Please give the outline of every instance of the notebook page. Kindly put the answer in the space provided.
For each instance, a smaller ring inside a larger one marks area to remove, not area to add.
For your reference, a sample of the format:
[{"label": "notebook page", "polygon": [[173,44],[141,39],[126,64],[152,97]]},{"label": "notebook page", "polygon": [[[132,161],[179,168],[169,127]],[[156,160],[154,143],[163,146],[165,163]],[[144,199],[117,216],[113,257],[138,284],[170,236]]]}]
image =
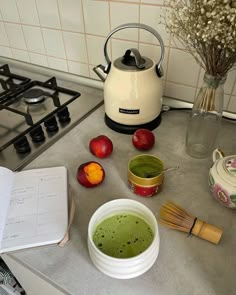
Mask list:
[{"label": "notebook page", "polygon": [[62,239],[66,231],[68,222],[68,215],[67,200],[68,196],[67,187],[67,171],[65,167],[52,167],[54,168],[35,169],[33,170],[23,171],[16,174],[14,181],[10,204],[9,205],[8,216],[3,236],[2,245],[2,251],[4,252],[41,245],[56,243]]},{"label": "notebook page", "polygon": [[0,250],[1,248],[1,244],[4,228],[6,220],[7,213],[10,202],[11,191],[13,183],[14,175],[14,173],[10,170],[4,167],[0,167]]}]

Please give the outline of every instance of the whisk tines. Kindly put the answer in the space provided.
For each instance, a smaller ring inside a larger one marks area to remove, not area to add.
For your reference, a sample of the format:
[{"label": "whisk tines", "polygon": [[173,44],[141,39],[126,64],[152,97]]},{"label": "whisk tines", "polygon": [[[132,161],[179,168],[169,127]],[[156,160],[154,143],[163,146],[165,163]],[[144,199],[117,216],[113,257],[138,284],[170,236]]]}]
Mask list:
[{"label": "whisk tines", "polygon": [[160,215],[159,222],[162,224],[174,229],[189,233],[194,223],[195,219],[195,217],[179,206],[172,201],[167,201],[160,209]]}]

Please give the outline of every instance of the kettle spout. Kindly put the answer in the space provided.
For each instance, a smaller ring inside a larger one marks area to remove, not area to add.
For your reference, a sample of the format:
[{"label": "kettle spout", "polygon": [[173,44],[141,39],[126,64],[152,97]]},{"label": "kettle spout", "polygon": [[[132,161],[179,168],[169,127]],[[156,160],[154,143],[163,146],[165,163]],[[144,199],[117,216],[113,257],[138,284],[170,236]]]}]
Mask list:
[{"label": "kettle spout", "polygon": [[104,66],[100,64],[100,65],[97,66],[93,68],[93,70],[103,82],[106,80],[107,74],[105,70],[105,66]]}]

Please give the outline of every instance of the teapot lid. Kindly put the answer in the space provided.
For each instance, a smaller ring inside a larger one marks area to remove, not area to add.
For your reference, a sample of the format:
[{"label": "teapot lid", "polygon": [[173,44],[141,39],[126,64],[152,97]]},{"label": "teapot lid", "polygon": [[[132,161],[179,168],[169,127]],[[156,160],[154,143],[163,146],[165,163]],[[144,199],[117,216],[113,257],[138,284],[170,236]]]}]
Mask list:
[{"label": "teapot lid", "polygon": [[234,177],[234,178],[236,182],[236,156],[230,156],[230,158],[227,158],[224,162],[224,168],[229,175],[233,177]]},{"label": "teapot lid", "polygon": [[[123,71],[142,71],[146,70],[150,68],[154,65],[154,63],[151,59],[140,55],[139,51],[137,49],[133,48],[126,50],[125,55],[115,60],[114,62],[114,66],[119,69]],[[130,54],[133,53],[133,55]]]},{"label": "teapot lid", "polygon": [[232,156],[225,157],[220,159],[217,164],[217,166],[216,168],[218,173],[225,181],[229,182],[232,186],[236,186],[236,155],[232,155]]}]

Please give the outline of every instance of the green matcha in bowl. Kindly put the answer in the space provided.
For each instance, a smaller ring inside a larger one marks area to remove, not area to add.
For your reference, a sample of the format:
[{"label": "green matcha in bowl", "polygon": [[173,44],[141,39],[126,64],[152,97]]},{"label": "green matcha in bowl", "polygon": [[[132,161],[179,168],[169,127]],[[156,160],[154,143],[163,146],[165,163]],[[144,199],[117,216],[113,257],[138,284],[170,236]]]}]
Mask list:
[{"label": "green matcha in bowl", "polygon": [[140,275],[147,271],[155,262],[159,252],[159,237],[157,221],[153,214],[147,207],[136,201],[127,199],[118,199],[104,204],[94,213],[90,221],[88,231],[88,248],[91,259],[96,267],[105,274],[118,279],[126,279],[135,277]]}]

